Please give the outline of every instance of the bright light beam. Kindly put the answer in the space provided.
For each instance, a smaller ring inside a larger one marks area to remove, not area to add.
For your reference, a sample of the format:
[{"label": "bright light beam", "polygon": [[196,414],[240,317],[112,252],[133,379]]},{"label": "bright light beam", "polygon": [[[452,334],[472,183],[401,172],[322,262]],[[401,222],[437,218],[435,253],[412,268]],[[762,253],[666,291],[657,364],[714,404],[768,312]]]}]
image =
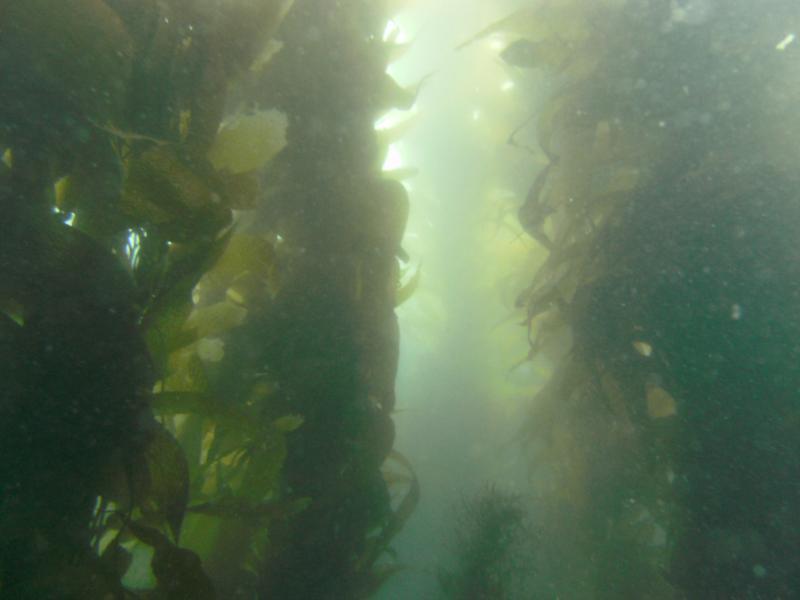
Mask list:
[{"label": "bright light beam", "polygon": [[382,166],[382,171],[388,171],[400,168],[403,163],[402,157],[396,145],[392,143],[389,147],[386,158]]}]

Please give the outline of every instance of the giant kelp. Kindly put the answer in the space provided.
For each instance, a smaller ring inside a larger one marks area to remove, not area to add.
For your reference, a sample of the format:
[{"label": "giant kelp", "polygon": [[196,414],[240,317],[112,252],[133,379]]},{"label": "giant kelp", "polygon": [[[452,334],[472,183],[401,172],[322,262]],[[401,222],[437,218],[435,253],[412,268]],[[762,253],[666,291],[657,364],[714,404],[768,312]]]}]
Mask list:
[{"label": "giant kelp", "polygon": [[[262,574],[264,595],[286,598],[333,598],[366,596],[377,582],[371,569],[389,539],[409,513],[408,503],[392,512],[388,490],[379,469],[392,447],[395,429],[390,416],[394,406],[393,383],[397,366],[398,328],[394,310],[400,240],[408,211],[408,196],[401,183],[381,178],[379,144],[373,128],[376,118],[398,101],[397,88],[385,74],[389,46],[380,38],[386,21],[379,3],[357,2],[320,6],[314,2],[297,2],[282,28],[283,50],[268,67],[263,80],[264,98],[289,115],[288,146],[271,168],[268,180],[272,192],[263,217],[275,223],[290,252],[290,264],[272,312],[264,315],[263,330],[271,333],[263,354],[281,381],[278,402],[305,416],[305,423],[289,441],[285,483],[300,494],[317,500],[295,520],[274,531],[275,546]],[[417,501],[414,482],[408,497]]]},{"label": "giant kelp", "polygon": [[536,512],[543,535],[536,562],[543,595],[552,589],[571,597],[776,597],[789,594],[797,575],[789,556],[796,552],[797,529],[786,511],[797,500],[790,474],[796,462],[793,395],[797,380],[794,356],[796,290],[792,241],[797,234],[796,185],[790,165],[796,158],[796,119],[786,102],[798,92],[788,25],[800,17],[792,3],[766,2],[755,16],[749,2],[705,3],[709,11],[700,16],[683,2],[638,1],[538,2],[480,34],[504,33],[510,44],[501,56],[514,69],[544,69],[554,89],[536,111],[536,134],[547,165],[534,179],[518,215],[522,224],[550,253],[519,302],[527,311],[533,358],[546,353],[557,364],[553,376],[536,398],[527,433],[540,494]]},{"label": "giant kelp", "polygon": [[[315,17],[299,2],[283,29],[284,57],[266,70],[281,45],[271,38],[291,3],[74,0],[57,4],[10,0],[0,5],[0,147],[3,151],[0,192],[4,214],[0,250],[3,361],[0,594],[17,598],[205,598],[274,593],[276,579],[311,581],[314,597],[365,596],[382,576],[372,566],[412,510],[419,493],[413,476],[407,497],[394,512],[380,467],[393,445],[392,408],[398,337],[393,311],[407,198],[399,183],[381,180],[372,124],[382,105],[388,49],[360,20],[377,32],[382,13],[357,1],[329,14],[319,28],[347,48],[342,83],[315,98],[300,80],[329,75],[292,32]],[[318,159],[336,158],[338,149],[304,142],[306,116],[318,131],[354,132],[338,167]],[[282,102],[279,95],[297,93],[322,107],[322,115],[305,114]],[[303,558],[312,537],[329,540],[322,553]],[[367,61],[369,80],[354,88],[360,61]],[[308,203],[326,189],[328,202]]]}]

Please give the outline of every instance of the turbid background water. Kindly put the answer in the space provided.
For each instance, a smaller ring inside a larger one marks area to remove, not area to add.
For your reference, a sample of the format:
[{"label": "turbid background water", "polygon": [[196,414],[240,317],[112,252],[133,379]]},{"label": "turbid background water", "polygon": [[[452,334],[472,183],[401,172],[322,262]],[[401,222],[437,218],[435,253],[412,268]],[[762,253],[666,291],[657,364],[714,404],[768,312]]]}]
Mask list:
[{"label": "turbid background water", "polygon": [[508,72],[486,40],[456,51],[456,46],[493,21],[512,12],[516,3],[451,0],[417,3],[395,18],[405,37],[415,40],[410,52],[389,71],[402,83],[412,83],[431,72],[415,107],[417,123],[390,154],[394,162],[419,168],[419,174],[405,182],[411,193],[412,215],[404,244],[415,264],[422,261],[422,282],[414,297],[399,309],[401,329],[401,355],[398,379],[397,449],[413,463],[421,483],[423,499],[394,545],[400,562],[409,567],[386,584],[378,598],[436,598],[436,569],[447,560],[455,506],[488,482],[523,492],[526,480],[518,446],[513,443],[522,397],[507,393],[515,387],[521,392],[537,379],[529,365],[509,373],[510,368],[526,351],[525,328],[517,327],[498,284],[509,265],[488,252],[481,236],[487,232],[496,250],[507,245],[517,258],[533,245],[513,228],[513,216],[500,205],[518,205],[536,171],[530,155],[504,143],[514,126],[527,116],[514,91]]}]

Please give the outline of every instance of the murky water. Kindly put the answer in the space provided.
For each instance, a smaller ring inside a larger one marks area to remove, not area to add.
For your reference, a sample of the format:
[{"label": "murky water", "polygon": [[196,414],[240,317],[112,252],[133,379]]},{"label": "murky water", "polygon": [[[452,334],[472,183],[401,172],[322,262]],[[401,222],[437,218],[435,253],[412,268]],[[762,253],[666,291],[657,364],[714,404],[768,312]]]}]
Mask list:
[{"label": "murky water", "polygon": [[0,0],[0,263],[0,597],[19,599],[280,599],[793,598],[800,583],[798,503],[798,307],[800,8],[788,0],[339,0]]}]

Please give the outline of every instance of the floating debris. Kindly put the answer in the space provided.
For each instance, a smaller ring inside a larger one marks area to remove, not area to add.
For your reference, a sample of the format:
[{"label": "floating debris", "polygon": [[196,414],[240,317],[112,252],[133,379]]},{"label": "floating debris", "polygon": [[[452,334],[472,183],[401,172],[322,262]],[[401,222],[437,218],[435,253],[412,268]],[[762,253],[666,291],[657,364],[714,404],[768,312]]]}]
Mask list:
[{"label": "floating debris", "polygon": [[677,404],[675,400],[667,391],[660,387],[648,387],[646,394],[646,399],[648,416],[653,419],[660,419],[670,417],[676,414],[677,410]]}]

